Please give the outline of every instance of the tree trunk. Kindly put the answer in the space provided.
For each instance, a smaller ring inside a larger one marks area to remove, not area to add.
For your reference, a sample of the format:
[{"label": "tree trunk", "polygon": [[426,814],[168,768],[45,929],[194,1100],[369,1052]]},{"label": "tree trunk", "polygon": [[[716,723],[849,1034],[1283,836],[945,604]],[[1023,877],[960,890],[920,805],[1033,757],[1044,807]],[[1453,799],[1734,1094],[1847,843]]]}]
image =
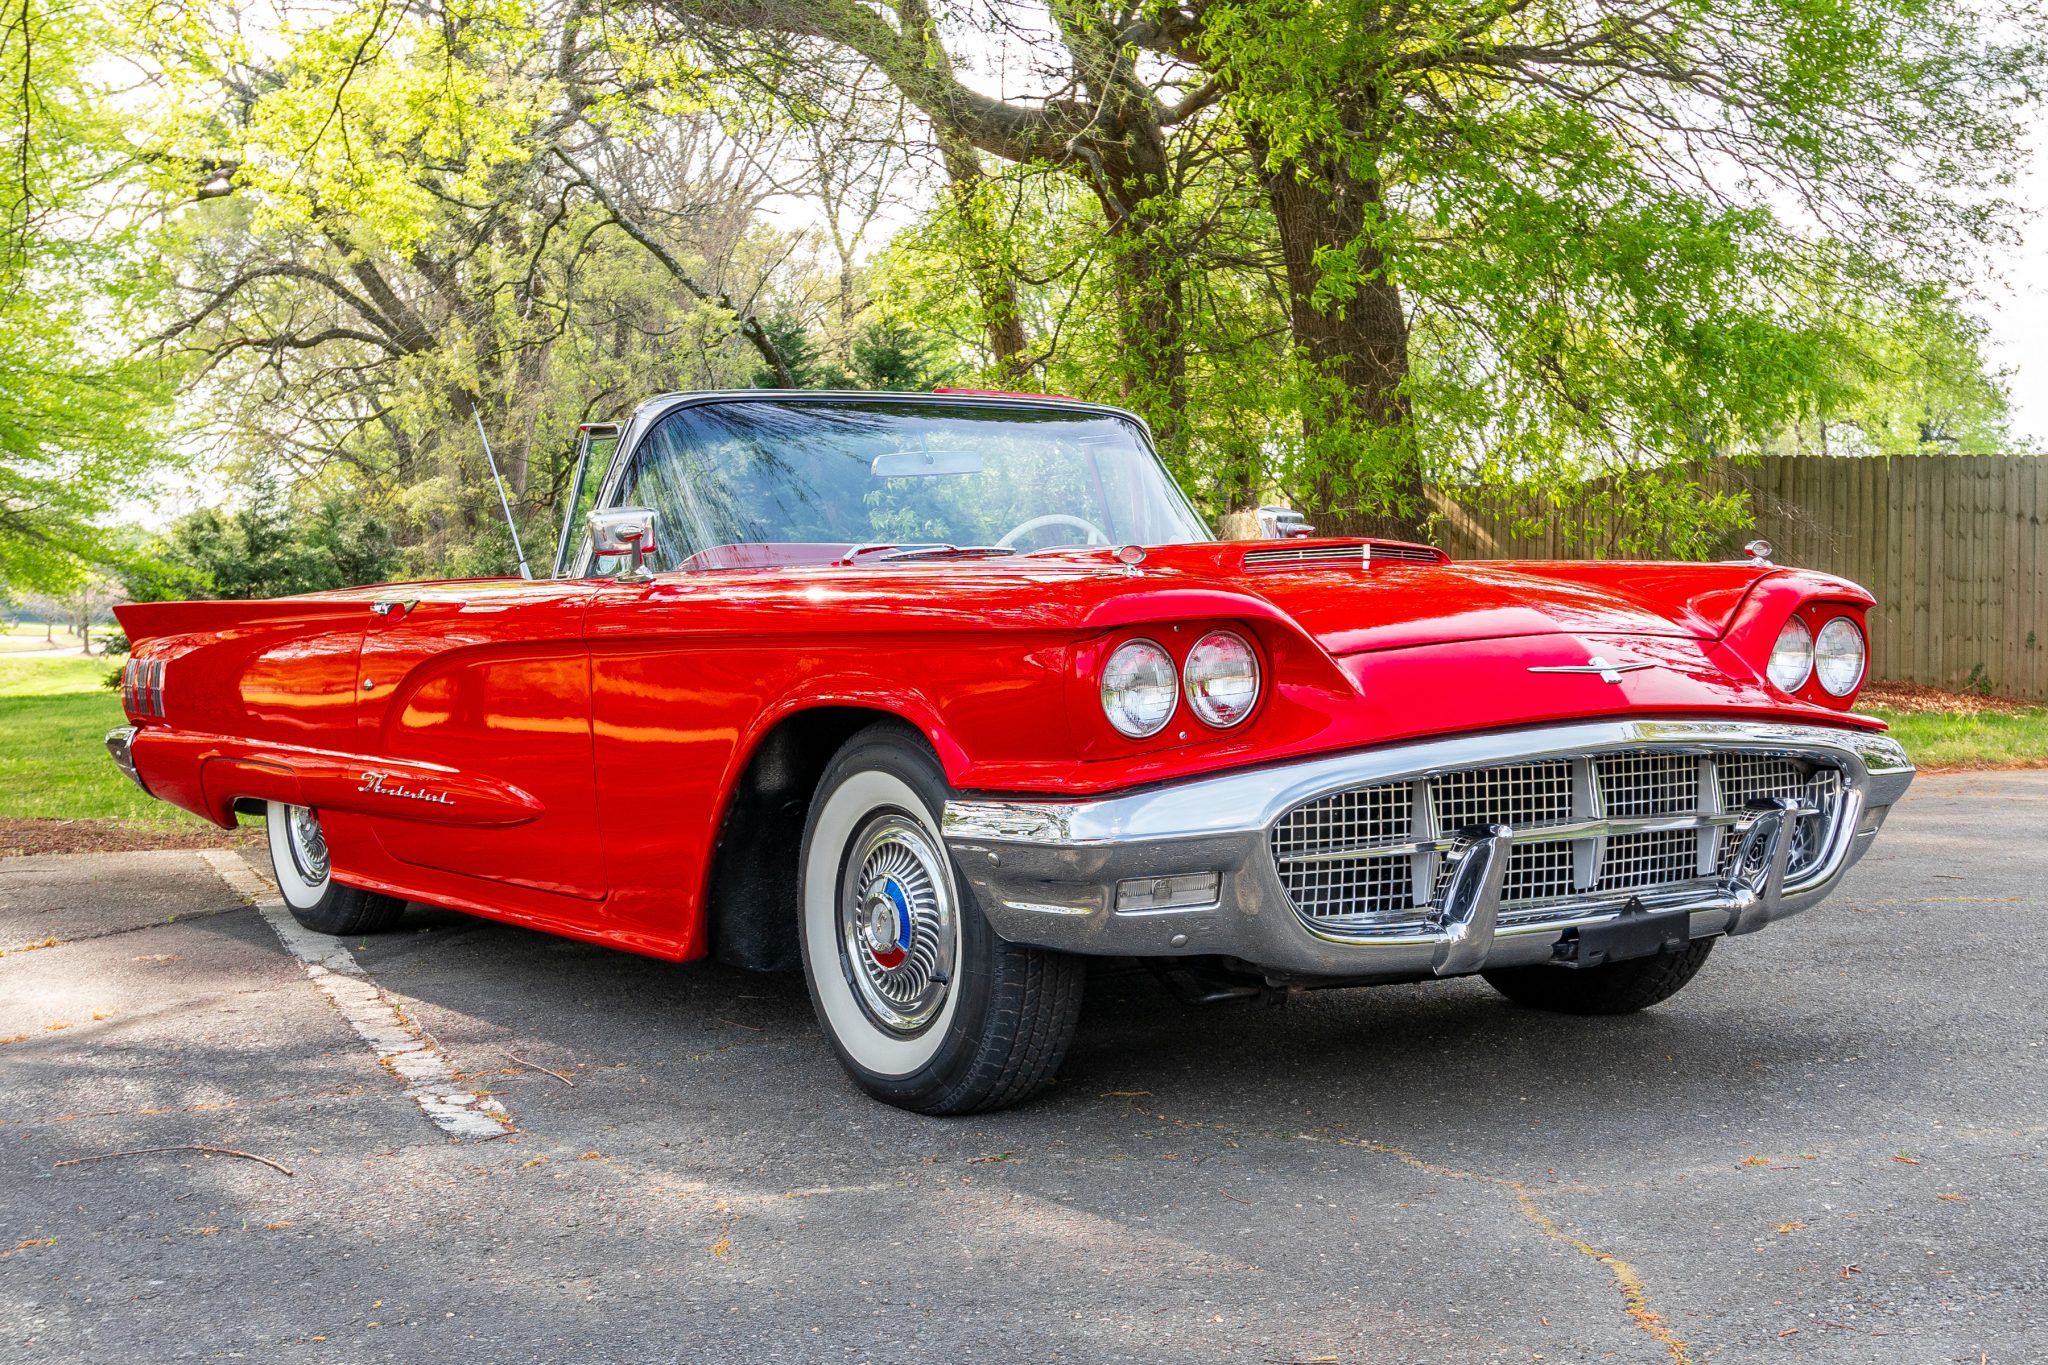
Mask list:
[{"label": "tree trunk", "polygon": [[978,246],[994,229],[978,197],[985,177],[975,150],[963,140],[940,129],[938,139],[948,177],[954,210],[962,216],[972,253],[966,265],[977,297],[999,384],[1021,388],[1028,379],[1027,341],[1014,279],[996,253]]},{"label": "tree trunk", "polygon": [[1187,394],[1187,356],[1184,277],[1185,264],[1169,244],[1175,237],[1170,220],[1176,209],[1171,195],[1165,141],[1155,125],[1132,129],[1127,141],[1099,151],[1087,167],[1109,223],[1109,264],[1118,301],[1117,325],[1122,359],[1120,389],[1124,399],[1148,418],[1158,447],[1172,465],[1181,462]]},{"label": "tree trunk", "polygon": [[[1274,214],[1288,285],[1291,329],[1297,351],[1326,387],[1322,399],[1304,404],[1303,434],[1314,476],[1304,512],[1322,533],[1420,539],[1427,512],[1421,465],[1405,383],[1409,373],[1408,332],[1401,295],[1376,247],[1357,247],[1358,290],[1347,298],[1316,299],[1322,276],[1318,252],[1348,248],[1365,231],[1380,202],[1380,185],[1355,178],[1334,161],[1307,167],[1285,161],[1262,171]],[[1263,139],[1253,138],[1250,145],[1263,166],[1267,160]]]}]

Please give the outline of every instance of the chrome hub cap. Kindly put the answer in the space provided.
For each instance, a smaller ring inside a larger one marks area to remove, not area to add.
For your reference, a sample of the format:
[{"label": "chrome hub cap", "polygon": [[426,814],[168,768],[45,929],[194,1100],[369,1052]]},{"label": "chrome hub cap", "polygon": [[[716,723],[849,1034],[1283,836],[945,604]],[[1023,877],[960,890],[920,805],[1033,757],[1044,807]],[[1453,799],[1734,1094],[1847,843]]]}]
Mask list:
[{"label": "chrome hub cap", "polygon": [[927,1025],[943,1007],[956,960],[958,927],[952,885],[943,854],[920,823],[894,812],[875,815],[852,841],[843,873],[840,916],[844,960],[849,980],[867,1011],[880,1025],[894,1032],[913,1033]]},{"label": "chrome hub cap", "polygon": [[330,869],[329,855],[317,813],[307,807],[291,806],[287,825],[287,840],[292,859],[301,878],[310,886],[318,886],[327,880]]}]

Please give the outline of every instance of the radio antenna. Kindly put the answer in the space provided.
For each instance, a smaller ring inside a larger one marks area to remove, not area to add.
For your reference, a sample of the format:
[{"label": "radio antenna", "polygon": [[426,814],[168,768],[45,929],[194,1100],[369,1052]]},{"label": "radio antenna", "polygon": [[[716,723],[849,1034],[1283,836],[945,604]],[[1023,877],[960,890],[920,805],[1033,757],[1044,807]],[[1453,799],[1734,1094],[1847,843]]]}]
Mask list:
[{"label": "radio antenna", "polygon": [[477,408],[472,399],[472,415],[497,488],[503,513],[513,540],[522,579],[531,580],[533,576],[511,511],[504,481],[501,475]]}]

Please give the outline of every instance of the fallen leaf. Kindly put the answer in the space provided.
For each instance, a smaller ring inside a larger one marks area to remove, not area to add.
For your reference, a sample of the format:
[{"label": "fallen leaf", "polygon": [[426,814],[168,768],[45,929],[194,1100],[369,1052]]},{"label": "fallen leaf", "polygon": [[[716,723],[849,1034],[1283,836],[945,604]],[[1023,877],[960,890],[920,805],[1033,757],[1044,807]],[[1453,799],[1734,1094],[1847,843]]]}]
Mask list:
[{"label": "fallen leaf", "polygon": [[1011,1154],[1005,1152],[999,1153],[987,1154],[970,1159],[969,1164],[988,1164],[1006,1162],[1013,1159]]},{"label": "fallen leaf", "polygon": [[1743,1157],[1740,1164],[1745,1167],[1761,1167],[1770,1165],[1770,1157],[1755,1155],[1751,1155]]},{"label": "fallen leaf", "polygon": [[268,1223],[264,1225],[264,1230],[269,1231],[280,1231],[293,1226],[289,1220],[279,1220]]},{"label": "fallen leaf", "polygon": [[1781,1235],[1788,1235],[1799,1230],[1805,1229],[1808,1225],[1801,1221],[1792,1221],[1779,1224],[1776,1228],[1776,1232]]},{"label": "fallen leaf", "polygon": [[102,1021],[112,1017],[112,1011],[101,1009],[95,1009],[91,1011],[91,1019],[95,1021]]},{"label": "fallen leaf", "polygon": [[51,1236],[50,1238],[32,1239],[23,1240],[17,1243],[15,1249],[19,1250],[40,1247],[52,1246],[57,1244],[57,1238]]},{"label": "fallen leaf", "polygon": [[219,1230],[219,1226],[206,1226],[190,1230],[193,1236],[210,1236],[216,1234]]},{"label": "fallen leaf", "polygon": [[547,1156],[537,1156],[537,1157],[527,1160],[521,1164],[521,1169],[530,1169],[548,1164],[550,1160]]},{"label": "fallen leaf", "polygon": [[65,1029],[69,1027],[69,1023],[61,1021],[53,1021],[45,1025],[45,1031],[57,1031]]},{"label": "fallen leaf", "polygon": [[23,1033],[9,1036],[5,1038],[0,1038],[0,1046],[28,1041],[30,1035]]},{"label": "fallen leaf", "polygon": [[1939,1198],[1944,1201],[1955,1202],[1964,1202],[1966,1197],[1958,1193],[1951,1192],[1939,1194]]},{"label": "fallen leaf", "polygon": [[1903,1152],[1895,1155],[1892,1159],[1895,1163],[1913,1165],[1921,1164],[1919,1159]]},{"label": "fallen leaf", "polygon": [[606,1159],[600,1152],[594,1151],[587,1151],[580,1156],[578,1160],[587,1161],[601,1161]]}]

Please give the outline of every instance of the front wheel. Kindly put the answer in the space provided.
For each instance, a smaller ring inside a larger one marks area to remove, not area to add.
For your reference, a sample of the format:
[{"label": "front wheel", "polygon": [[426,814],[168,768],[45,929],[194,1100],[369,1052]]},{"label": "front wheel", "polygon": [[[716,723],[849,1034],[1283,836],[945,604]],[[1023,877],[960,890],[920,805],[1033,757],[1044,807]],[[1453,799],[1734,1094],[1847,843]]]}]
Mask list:
[{"label": "front wheel", "polygon": [[1548,1011],[1585,1016],[1616,1015],[1639,1011],[1668,999],[1691,981],[1707,958],[1716,940],[1703,937],[1676,951],[1580,969],[1546,965],[1513,968],[1481,973],[1486,982],[1516,1004]]},{"label": "front wheel", "polygon": [[272,800],[266,807],[267,834],[274,874],[287,909],[302,926],[321,933],[342,936],[381,932],[394,927],[403,912],[403,900],[347,886],[333,880],[326,841],[317,811]]},{"label": "front wheel", "polygon": [[901,725],[879,724],[854,736],[829,763],[811,804],[801,853],[800,938],[807,981],[820,1024],[841,1064],[868,1095],[899,1107],[937,1116],[981,1112],[1019,1102],[1049,1083],[1071,1038],[1081,999],[1086,963],[1077,957],[1009,944],[994,933],[967,895],[945,848],[938,824],[947,789],[942,770],[921,737]]}]

